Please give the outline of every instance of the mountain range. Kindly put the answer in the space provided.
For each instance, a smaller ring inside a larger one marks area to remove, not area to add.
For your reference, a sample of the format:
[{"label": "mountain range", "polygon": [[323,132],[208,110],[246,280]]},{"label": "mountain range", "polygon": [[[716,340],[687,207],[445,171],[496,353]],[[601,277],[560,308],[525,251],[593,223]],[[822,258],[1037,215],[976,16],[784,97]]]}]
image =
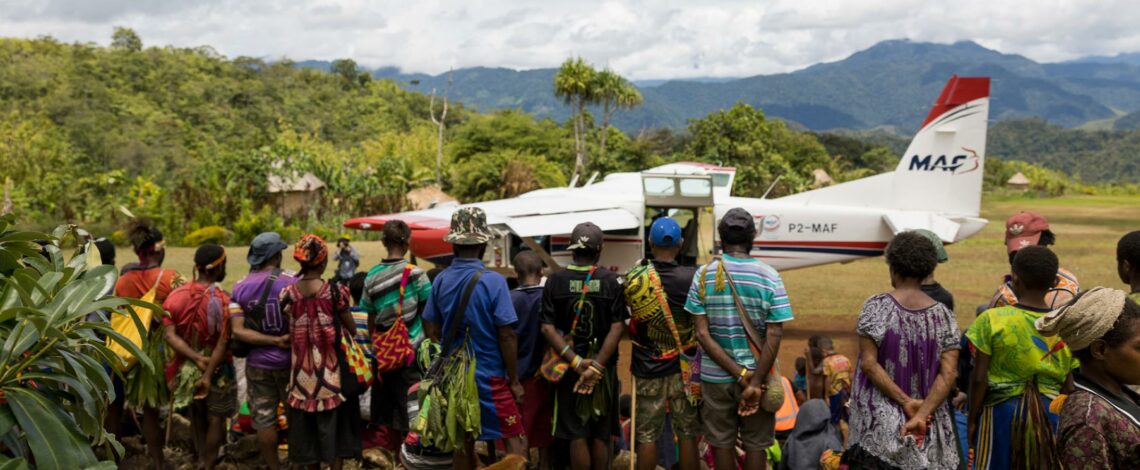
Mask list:
[{"label": "mountain range", "polygon": [[[645,128],[682,128],[687,121],[730,106],[739,101],[762,108],[766,114],[815,130],[888,128],[903,133],[914,132],[947,79],[953,74],[992,77],[991,119],[1036,117],[1067,128],[1088,125],[1103,129],[1140,127],[1140,113],[1117,122],[1117,118],[1140,111],[1140,54],[1095,57],[1059,63],[1039,63],[1020,55],[1002,53],[969,41],[942,44],[889,39],[839,61],[817,64],[794,72],[733,79],[653,80],[637,82],[645,102],[634,110],[621,112],[614,118],[615,125],[631,133]],[[555,69],[514,70],[502,68],[476,67],[455,70],[449,96],[482,112],[515,107],[539,116],[562,120],[569,116],[569,108],[551,92]],[[375,77],[395,80],[408,89],[428,93],[435,89],[441,92],[447,86],[448,74],[435,75],[408,73],[389,67],[371,71]],[[306,61],[297,65],[328,69],[328,62]]]}]

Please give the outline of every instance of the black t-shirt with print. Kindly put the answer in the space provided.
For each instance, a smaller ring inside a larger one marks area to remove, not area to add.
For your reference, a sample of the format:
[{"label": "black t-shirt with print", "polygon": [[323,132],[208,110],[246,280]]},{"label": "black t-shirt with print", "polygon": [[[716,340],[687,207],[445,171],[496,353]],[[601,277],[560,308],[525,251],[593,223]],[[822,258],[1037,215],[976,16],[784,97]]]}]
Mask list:
[{"label": "black t-shirt with print", "polygon": [[[574,351],[584,357],[591,357],[590,350],[592,346],[599,351],[613,323],[624,321],[628,316],[628,310],[626,306],[619,276],[615,273],[604,268],[598,268],[593,274],[582,310],[582,317],[573,333]],[[551,324],[565,335],[570,329],[576,314],[575,307],[581,295],[583,285],[588,273],[586,268],[571,265],[569,268],[551,274],[548,278],[543,291],[541,310],[542,323]],[[605,366],[612,367],[616,365],[618,355],[614,354]]]},{"label": "black t-shirt with print", "polygon": [[[649,296],[646,306],[652,306],[633,313],[630,330],[630,336],[634,343],[632,350],[631,373],[638,378],[659,378],[680,372],[680,363],[676,353],[676,340],[673,336],[656,296],[652,291],[646,291],[636,284],[648,281],[648,276],[637,276],[636,280],[633,270],[627,280],[626,289],[641,292]],[[692,343],[693,333],[693,317],[684,308],[695,273],[695,267],[681,266],[672,262],[661,262],[654,261],[653,265],[661,284],[682,344]],[[632,309],[636,302],[636,296],[628,300]],[[668,353],[672,356],[667,358],[661,357]],[[634,291],[626,295],[638,295]]]}]

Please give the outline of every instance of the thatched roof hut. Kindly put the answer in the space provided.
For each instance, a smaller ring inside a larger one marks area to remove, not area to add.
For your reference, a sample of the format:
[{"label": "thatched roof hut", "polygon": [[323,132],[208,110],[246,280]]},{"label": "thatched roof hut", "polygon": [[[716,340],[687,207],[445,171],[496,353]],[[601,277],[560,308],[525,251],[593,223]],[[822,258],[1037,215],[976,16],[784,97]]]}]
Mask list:
[{"label": "thatched roof hut", "polygon": [[268,191],[273,197],[279,212],[283,217],[290,218],[304,215],[309,207],[319,203],[320,192],[326,188],[326,184],[312,173],[306,173],[299,175],[295,173],[290,178],[272,174],[268,178]]},{"label": "thatched roof hut", "polygon": [[835,184],[835,180],[823,169],[816,169],[812,171],[812,173],[814,179],[812,187],[816,188],[828,186]]},{"label": "thatched roof hut", "polygon": [[1031,182],[1023,173],[1018,172],[1010,178],[1006,183],[1006,187],[1010,189],[1022,191],[1029,189]]},{"label": "thatched roof hut", "polygon": [[422,210],[438,206],[445,203],[454,202],[458,202],[455,198],[443,192],[439,186],[434,185],[430,185],[409,191],[406,195],[407,202],[412,210]]}]

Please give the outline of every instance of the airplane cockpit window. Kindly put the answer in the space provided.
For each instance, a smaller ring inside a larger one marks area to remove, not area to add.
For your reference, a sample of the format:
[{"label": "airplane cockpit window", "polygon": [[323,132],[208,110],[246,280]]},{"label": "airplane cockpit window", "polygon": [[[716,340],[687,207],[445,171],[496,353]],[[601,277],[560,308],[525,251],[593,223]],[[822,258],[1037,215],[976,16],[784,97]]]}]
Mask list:
[{"label": "airplane cockpit window", "polygon": [[666,195],[673,195],[675,191],[674,184],[674,180],[671,178],[644,178],[643,182],[644,186],[644,190],[647,194]]},{"label": "airplane cockpit window", "polygon": [[681,196],[688,197],[708,197],[711,195],[712,187],[709,180],[703,179],[686,179],[680,181],[680,190]]}]

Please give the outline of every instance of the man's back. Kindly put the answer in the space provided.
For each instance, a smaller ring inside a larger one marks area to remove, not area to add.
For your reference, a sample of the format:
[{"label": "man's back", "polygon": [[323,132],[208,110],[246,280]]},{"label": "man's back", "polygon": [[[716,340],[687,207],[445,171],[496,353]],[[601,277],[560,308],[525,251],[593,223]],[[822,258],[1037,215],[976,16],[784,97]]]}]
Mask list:
[{"label": "man's back", "polygon": [[[373,317],[374,328],[381,333],[394,325],[398,306],[400,302],[400,285],[403,280],[404,272],[409,263],[401,258],[396,260],[385,260],[370,270],[365,281],[361,303],[361,307]],[[431,285],[424,271],[417,266],[411,265],[405,287],[402,306],[402,317],[408,328],[411,343],[417,344],[423,339],[422,326],[417,314],[424,306],[431,292]]]},{"label": "man's back", "polygon": [[[634,345],[631,366],[632,372],[636,377],[649,378],[666,376],[680,371],[677,339],[682,347],[686,348],[693,345],[693,323],[691,315],[684,308],[695,271],[693,267],[681,266],[673,262],[652,262],[653,270],[663,289],[660,298],[650,278],[647,266],[636,267],[628,273],[625,288],[625,296],[630,308],[631,319],[629,332]],[[661,300],[667,304],[679,339],[675,338]]]},{"label": "man's back", "polygon": [[[423,315],[425,321],[441,325],[441,339],[445,340],[448,332],[456,318],[463,316],[459,334],[455,343],[445,346],[446,351],[453,351],[461,345],[465,338],[469,338],[478,364],[476,376],[484,378],[507,376],[499,348],[498,327],[512,325],[517,321],[505,279],[495,272],[486,270],[480,260],[457,258],[450,267],[439,274],[432,285],[432,291]],[[483,272],[464,312],[456,312],[458,304],[467,288],[468,282],[478,272]]]},{"label": "man's back", "polygon": [[[574,339],[574,350],[583,357],[591,357],[595,355],[590,353],[591,346],[599,348],[613,323],[624,321],[628,314],[619,279],[616,273],[604,268],[597,268],[591,277],[588,273],[587,268],[572,266],[550,275],[545,286],[542,301],[542,322],[554,325],[563,335],[572,334]],[[574,331],[570,332],[576,313],[576,306],[581,295],[585,281],[589,275],[590,281],[580,319]],[[614,354],[605,366],[609,367],[616,364],[617,354]]]},{"label": "man's back", "polygon": [[[297,278],[292,272],[281,271],[267,295],[261,333],[273,336],[280,336],[288,333],[288,321],[282,314],[280,306],[279,297],[281,291],[297,282]],[[249,314],[260,300],[265,283],[271,274],[268,270],[251,273],[235,284],[231,301],[240,308],[241,313],[234,316],[243,316]],[[276,346],[252,346],[246,363],[258,368],[276,370],[285,369],[290,366],[290,351]]]},{"label": "man's back", "polygon": [[[737,310],[732,291],[727,284],[728,280],[724,273],[718,273],[719,265],[723,263],[724,268],[731,277],[753,325],[761,335],[765,334],[767,323],[777,323],[792,320],[792,312],[782,280],[776,270],[761,261],[750,258],[737,258],[726,255],[721,260],[715,261],[698,271],[694,278],[685,308],[694,315],[707,315],[711,335],[737,363],[749,368],[755,368],[755,360],[749,348],[744,328]],[[725,373],[708,355],[704,355],[701,362],[702,380],[710,382],[725,383],[735,382],[736,378]]]}]

